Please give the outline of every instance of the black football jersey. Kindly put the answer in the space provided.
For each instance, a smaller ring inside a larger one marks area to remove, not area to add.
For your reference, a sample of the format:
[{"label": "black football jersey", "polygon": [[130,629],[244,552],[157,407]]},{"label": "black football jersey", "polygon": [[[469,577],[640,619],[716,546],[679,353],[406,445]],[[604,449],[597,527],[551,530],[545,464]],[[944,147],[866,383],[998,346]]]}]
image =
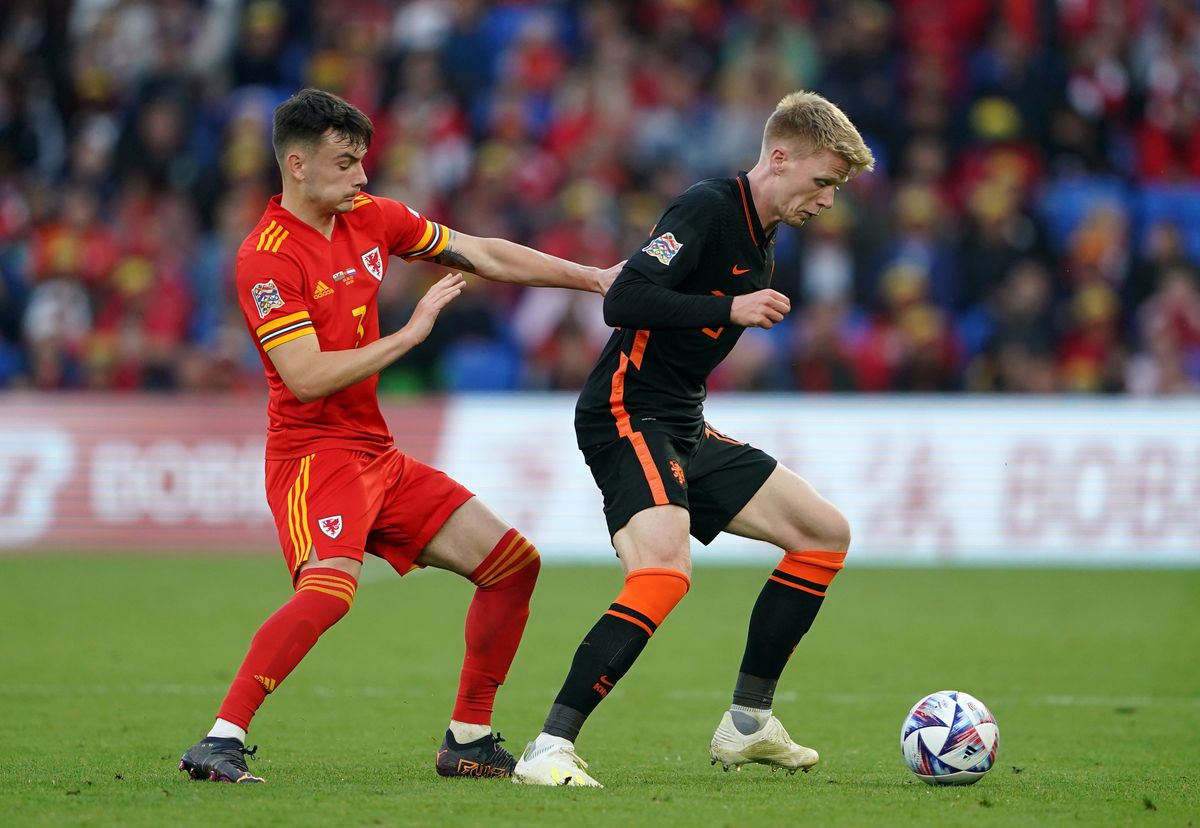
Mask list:
[{"label": "black football jersey", "polygon": [[708,375],[730,352],[745,328],[728,323],[731,300],[719,298],[747,294],[769,287],[774,269],[774,234],[763,233],[745,173],[735,178],[702,180],[674,200],[652,230],[646,244],[630,257],[605,299],[605,318],[617,326],[581,392],[576,409],[576,432],[580,448],[626,436],[630,431],[667,430],[685,435],[697,435],[703,427],[703,406]]}]

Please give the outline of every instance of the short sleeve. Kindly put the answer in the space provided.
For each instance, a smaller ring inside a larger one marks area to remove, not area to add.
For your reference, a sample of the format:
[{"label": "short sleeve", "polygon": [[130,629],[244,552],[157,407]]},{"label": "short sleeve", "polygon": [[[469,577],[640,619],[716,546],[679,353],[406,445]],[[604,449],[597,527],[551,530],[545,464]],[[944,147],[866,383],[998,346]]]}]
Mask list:
[{"label": "short sleeve", "polygon": [[383,217],[385,234],[390,253],[409,261],[432,258],[443,252],[449,240],[450,232],[448,228],[427,218],[403,203],[374,195],[364,196],[358,198],[367,198],[377,206]]},{"label": "short sleeve", "polygon": [[715,212],[721,206],[718,198],[707,187],[695,186],[684,193],[671,204],[655,226],[646,245],[629,257],[626,265],[661,287],[675,288],[694,271],[700,260],[710,229],[713,225]]},{"label": "short sleeve", "polygon": [[238,264],[237,283],[238,301],[248,325],[264,352],[268,352],[275,347],[303,336],[315,334],[302,287],[302,278],[295,264],[285,259],[252,254]]}]

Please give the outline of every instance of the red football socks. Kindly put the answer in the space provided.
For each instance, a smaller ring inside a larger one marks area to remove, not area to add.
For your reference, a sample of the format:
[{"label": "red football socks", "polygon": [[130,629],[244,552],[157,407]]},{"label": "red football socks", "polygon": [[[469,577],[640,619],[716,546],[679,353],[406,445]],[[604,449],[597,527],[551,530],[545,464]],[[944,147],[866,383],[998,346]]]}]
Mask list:
[{"label": "red football socks", "polygon": [[540,570],[540,557],[536,548],[515,529],[510,529],[469,577],[478,587],[468,610],[465,627],[466,649],[457,698],[452,717],[456,722],[490,725],[497,689],[504,681],[518,648],[529,614],[529,601]]},{"label": "red football socks", "polygon": [[260,627],[220,709],[218,717],[246,729],[267,695],[275,690],[312,648],[320,636],[348,612],[354,599],[357,581],[347,573],[335,569],[314,567],[302,572],[297,582],[295,594]]}]

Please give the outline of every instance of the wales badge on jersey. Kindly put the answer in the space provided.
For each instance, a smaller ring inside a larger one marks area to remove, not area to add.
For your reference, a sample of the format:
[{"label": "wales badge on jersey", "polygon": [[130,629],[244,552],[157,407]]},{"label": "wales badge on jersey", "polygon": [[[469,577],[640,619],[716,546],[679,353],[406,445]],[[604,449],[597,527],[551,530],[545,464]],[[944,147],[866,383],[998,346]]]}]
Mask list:
[{"label": "wales badge on jersey", "polygon": [[377,246],[361,255],[361,259],[367,271],[378,281],[382,280],[384,268],[384,262],[378,246]]}]

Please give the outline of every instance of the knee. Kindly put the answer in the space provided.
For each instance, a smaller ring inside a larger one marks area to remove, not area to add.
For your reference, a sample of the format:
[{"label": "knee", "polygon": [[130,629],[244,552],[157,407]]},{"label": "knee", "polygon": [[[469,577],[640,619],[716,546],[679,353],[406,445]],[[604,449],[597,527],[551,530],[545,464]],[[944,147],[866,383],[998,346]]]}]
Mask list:
[{"label": "knee", "polygon": [[824,550],[842,552],[847,551],[851,541],[851,530],[848,520],[838,509],[831,507],[811,529],[811,542],[814,547]]},{"label": "knee", "polygon": [[848,550],[851,542],[851,531],[849,523],[845,516],[839,510],[834,510],[834,516],[830,523],[827,542],[829,550],[844,552]]},{"label": "knee", "polygon": [[681,573],[685,578],[690,580],[692,572],[692,566],[690,550],[656,549],[651,554],[641,557],[637,565],[628,567],[631,571],[643,568],[649,568],[669,570]]}]

